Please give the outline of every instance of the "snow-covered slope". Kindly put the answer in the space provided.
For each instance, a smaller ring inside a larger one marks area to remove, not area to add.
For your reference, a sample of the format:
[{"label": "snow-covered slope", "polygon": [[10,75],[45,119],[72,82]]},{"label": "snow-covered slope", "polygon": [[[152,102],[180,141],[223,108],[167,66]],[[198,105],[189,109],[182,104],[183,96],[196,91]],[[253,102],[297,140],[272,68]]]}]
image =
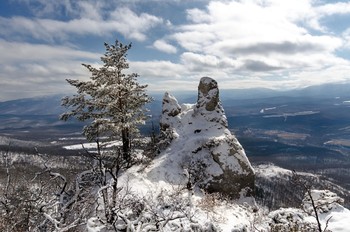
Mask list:
[{"label": "snow-covered slope", "polygon": [[[256,191],[255,198],[258,203],[267,207],[271,210],[277,209],[281,207],[293,207],[302,205],[303,193],[302,195],[303,190],[292,181],[293,177],[293,172],[289,170],[270,164],[261,164],[254,166],[254,168],[256,175]],[[350,191],[334,183],[334,181],[323,176],[305,172],[298,172],[298,176],[304,180],[312,184],[314,189],[327,189],[335,193],[340,197],[345,199],[344,206],[349,207],[349,201]]]},{"label": "snow-covered slope", "polygon": [[[282,208],[269,212],[264,207],[256,205],[253,198],[243,198],[236,200],[225,199],[218,194],[209,194],[191,190],[186,188],[185,183],[175,184],[168,180],[167,176],[157,176],[148,169],[163,166],[165,161],[163,156],[154,161],[153,165],[143,170],[136,166],[132,168],[121,177],[120,181],[123,188],[119,193],[119,199],[126,201],[120,213],[125,219],[118,222],[118,228],[122,231],[126,230],[131,231],[195,231],[250,232],[261,231],[259,232],[284,231],[318,232],[317,222],[310,205],[310,201],[306,196],[300,208]],[[335,194],[327,190],[313,190],[312,195],[315,201],[316,205],[320,206],[318,211],[322,230],[326,227],[333,232],[346,232],[350,226],[350,211],[339,204],[343,201]],[[89,220],[88,231],[105,231],[95,216]],[[270,174],[290,171],[273,166],[267,166],[264,170]],[[171,175],[175,173],[170,165],[168,172]]]}]

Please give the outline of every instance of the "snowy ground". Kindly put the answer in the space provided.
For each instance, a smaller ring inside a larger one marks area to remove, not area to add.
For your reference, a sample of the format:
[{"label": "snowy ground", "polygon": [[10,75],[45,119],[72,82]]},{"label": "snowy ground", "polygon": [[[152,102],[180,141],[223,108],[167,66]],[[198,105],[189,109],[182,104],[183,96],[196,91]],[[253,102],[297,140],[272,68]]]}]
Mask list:
[{"label": "snowy ground", "polygon": [[[290,208],[282,208],[273,212],[269,212],[263,207],[256,205],[253,198],[243,198],[233,201],[221,198],[217,195],[211,195],[198,191],[188,191],[182,184],[173,184],[155,177],[149,178],[144,169],[140,171],[140,167],[134,167],[121,177],[122,185],[139,198],[147,199],[148,204],[159,210],[163,210],[161,215],[180,215],[186,211],[190,217],[183,217],[173,220],[163,228],[163,231],[193,231],[194,225],[205,230],[203,231],[220,231],[224,232],[239,231],[251,231],[270,232],[272,227],[279,229],[273,231],[288,231],[292,228],[300,228],[296,231],[317,231],[316,222],[312,209],[306,200],[304,204],[304,209]],[[348,232],[350,227],[350,211],[339,204],[342,200],[331,192],[323,190],[313,190],[313,197],[316,203],[320,205],[319,210],[319,217],[321,221],[322,230],[326,227],[333,232]],[[102,226],[97,223],[93,223],[94,218],[89,220],[88,231],[102,231]],[[291,171],[274,166],[269,166],[271,169],[269,175],[284,173]],[[170,212],[172,206],[182,204],[183,210]],[[159,165],[164,162],[164,158],[160,157],[155,160],[155,165]],[[167,207],[161,207],[164,201],[171,206]]]},{"label": "snowy ground", "polygon": [[[93,143],[84,143],[71,145],[63,146],[64,149],[71,150],[78,150],[85,149],[89,150],[93,149],[93,150],[97,149],[97,145],[96,142],[91,142]],[[109,148],[115,146],[120,146],[121,144],[121,142],[111,142],[109,143],[104,144],[104,145],[105,148]]]}]

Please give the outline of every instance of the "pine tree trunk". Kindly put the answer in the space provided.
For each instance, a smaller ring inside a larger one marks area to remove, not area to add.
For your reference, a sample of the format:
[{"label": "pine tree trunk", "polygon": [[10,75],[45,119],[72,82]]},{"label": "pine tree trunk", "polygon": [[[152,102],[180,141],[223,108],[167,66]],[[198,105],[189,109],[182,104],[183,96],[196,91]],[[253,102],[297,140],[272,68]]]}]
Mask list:
[{"label": "pine tree trunk", "polygon": [[130,156],[130,141],[129,130],[128,128],[124,128],[122,131],[122,146],[123,158],[128,162],[129,162],[131,157]]}]

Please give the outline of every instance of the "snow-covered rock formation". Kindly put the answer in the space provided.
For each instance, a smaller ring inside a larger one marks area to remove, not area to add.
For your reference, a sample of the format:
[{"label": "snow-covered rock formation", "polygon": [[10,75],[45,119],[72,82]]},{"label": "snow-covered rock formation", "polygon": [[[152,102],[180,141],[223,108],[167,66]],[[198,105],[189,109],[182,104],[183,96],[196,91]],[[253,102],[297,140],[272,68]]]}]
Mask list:
[{"label": "snow-covered rock formation", "polygon": [[[163,135],[163,144],[168,144],[164,149],[163,153],[167,154],[165,163],[169,162],[167,170],[174,170],[174,166],[178,165],[176,169],[180,169],[184,172],[186,184],[188,188],[198,186],[209,192],[217,192],[234,199],[239,198],[241,194],[250,195],[254,187],[254,171],[242,147],[236,138],[230,132],[225,114],[219,98],[219,91],[217,82],[209,77],[203,77],[200,81],[198,89],[198,99],[196,104],[183,104],[180,106],[175,98],[168,93],[164,94],[162,115],[160,123],[161,132]],[[151,173],[155,172],[160,173],[159,168],[155,167]],[[172,179],[171,175],[167,175],[169,179]]]}]

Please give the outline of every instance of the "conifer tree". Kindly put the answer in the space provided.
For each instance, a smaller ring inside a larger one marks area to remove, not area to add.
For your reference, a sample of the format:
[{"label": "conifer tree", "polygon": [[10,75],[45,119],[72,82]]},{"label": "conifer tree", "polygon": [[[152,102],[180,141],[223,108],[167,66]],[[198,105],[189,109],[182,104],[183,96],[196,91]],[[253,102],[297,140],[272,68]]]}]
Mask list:
[{"label": "conifer tree", "polygon": [[90,80],[86,81],[67,79],[68,83],[77,88],[77,94],[70,97],[64,97],[62,100],[62,105],[72,109],[61,115],[61,120],[67,120],[72,117],[74,117],[81,121],[87,121],[88,125],[84,126],[83,133],[89,141],[99,141],[103,137],[107,137],[113,140],[118,140],[122,142],[120,149],[125,160],[130,162],[133,139],[139,131],[138,126],[144,123],[146,118],[145,113],[145,104],[150,102],[151,98],[146,93],[147,85],[140,85],[137,81],[138,74],[134,73],[128,74],[124,73],[129,67],[126,57],[131,45],[124,45],[116,39],[115,45],[104,44],[106,49],[104,56],[100,58],[104,65],[98,69],[88,64],[83,64],[91,73]]}]

